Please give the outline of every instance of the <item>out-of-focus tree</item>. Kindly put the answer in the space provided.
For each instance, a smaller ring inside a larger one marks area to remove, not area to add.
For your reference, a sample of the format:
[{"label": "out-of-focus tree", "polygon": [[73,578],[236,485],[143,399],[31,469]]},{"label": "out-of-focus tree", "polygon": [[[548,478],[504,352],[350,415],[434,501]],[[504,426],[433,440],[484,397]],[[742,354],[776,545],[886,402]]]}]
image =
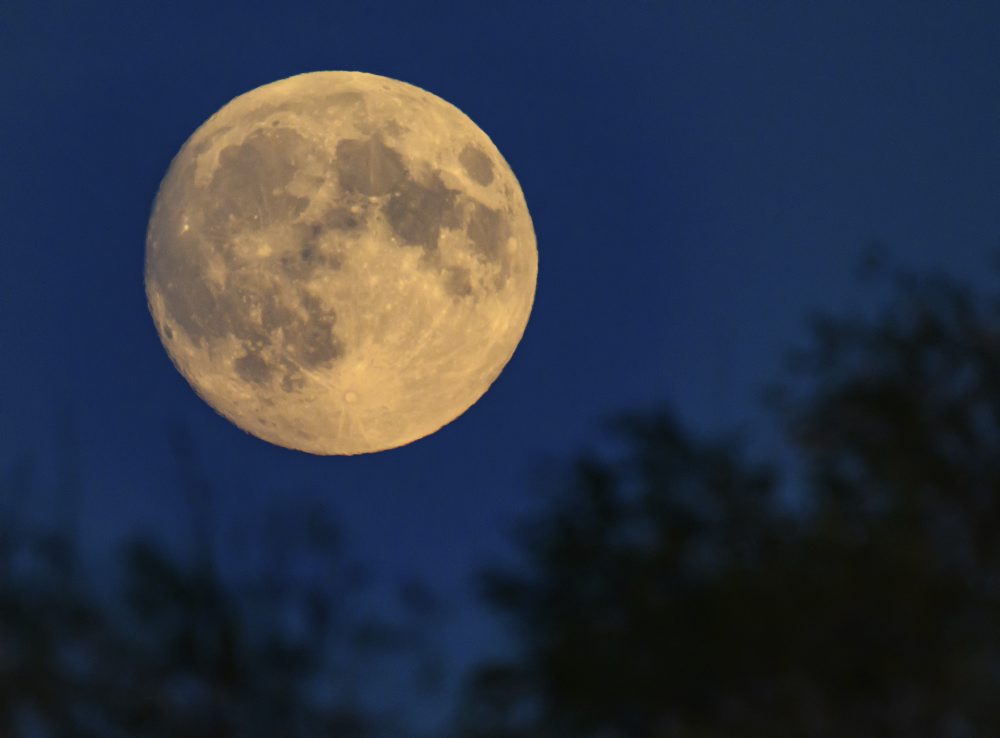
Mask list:
[{"label": "out-of-focus tree", "polygon": [[[252,539],[243,567],[221,564],[219,551],[231,545],[222,533],[216,495],[199,465],[193,442],[182,428],[170,433],[180,491],[189,502],[194,544],[188,554],[163,548],[144,538],[130,539],[119,557],[121,586],[109,597],[100,593],[83,568],[72,515],[53,529],[40,529],[19,515],[17,502],[37,491],[30,461],[15,465],[0,482],[0,736],[16,738],[276,738],[358,738],[417,735],[405,722],[405,704],[396,708],[367,694],[385,673],[427,663],[434,650],[424,627],[435,605],[434,595],[415,582],[403,587],[403,603],[391,620],[363,607],[367,579],[362,568],[348,557],[337,528],[323,508],[286,505],[247,521]],[[56,494],[71,505],[80,479],[59,471]]]},{"label": "out-of-focus tree", "polygon": [[893,274],[888,307],[872,317],[816,318],[808,345],[790,356],[790,375],[769,397],[788,436],[797,470],[783,485],[773,467],[749,463],[736,442],[695,440],[665,412],[636,415],[614,422],[615,452],[581,454],[543,511],[519,528],[520,565],[491,570],[484,576],[486,601],[507,618],[519,650],[513,658],[484,665],[470,677],[458,717],[459,734],[475,738],[653,738],[699,736],[1000,736],[1000,430],[1000,305],[945,277]]}]

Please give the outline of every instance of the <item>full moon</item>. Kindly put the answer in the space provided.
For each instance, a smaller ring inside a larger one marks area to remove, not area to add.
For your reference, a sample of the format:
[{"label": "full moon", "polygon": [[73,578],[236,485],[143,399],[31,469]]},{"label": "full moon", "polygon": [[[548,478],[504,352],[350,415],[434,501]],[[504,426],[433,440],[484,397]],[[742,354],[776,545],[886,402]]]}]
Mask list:
[{"label": "full moon", "polygon": [[527,324],[537,283],[537,250],[531,218],[516,177],[489,137],[456,107],[429,92],[400,81],[360,72],[315,72],[261,86],[230,101],[195,131],[173,160],[156,196],[146,239],[145,286],[151,315],[170,358],[200,397],[238,427],[273,444],[316,454],[362,454],[401,446],[431,434],[461,415],[487,391],[514,353]]}]

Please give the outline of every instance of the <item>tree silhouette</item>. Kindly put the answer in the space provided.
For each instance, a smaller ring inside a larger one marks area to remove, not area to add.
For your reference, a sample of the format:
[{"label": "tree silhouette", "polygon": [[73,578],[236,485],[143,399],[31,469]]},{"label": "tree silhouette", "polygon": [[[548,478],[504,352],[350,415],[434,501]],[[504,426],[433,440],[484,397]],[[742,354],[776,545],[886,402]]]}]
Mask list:
[{"label": "tree silhouette", "polygon": [[[218,552],[231,546],[220,529],[216,494],[198,460],[195,445],[183,426],[170,431],[170,443],[178,473],[178,492],[189,502],[194,541],[189,553],[170,553],[146,538],[132,538],[119,553],[120,587],[108,601],[81,568],[73,514],[53,529],[40,528],[17,513],[17,501],[30,498],[36,487],[30,459],[16,465],[0,481],[0,714],[0,736],[19,738],[278,738],[357,738],[416,735],[399,715],[369,700],[365,690],[382,672],[403,669],[414,659],[424,666],[434,650],[424,635],[424,625],[435,606],[433,594],[414,582],[403,586],[404,607],[391,619],[357,606],[364,599],[366,580],[347,554],[337,527],[321,506],[285,505],[248,521],[252,551],[259,561],[233,572],[220,565]],[[71,432],[59,436],[69,461],[58,465],[56,495],[72,509],[80,492]]]},{"label": "tree silhouette", "polygon": [[899,273],[892,278],[892,299],[886,310],[870,318],[815,318],[809,345],[791,355],[789,378],[770,397],[804,474],[781,486],[774,466],[748,463],[736,442],[695,440],[662,411],[621,418],[611,428],[621,453],[586,453],[571,462],[565,484],[541,513],[518,529],[523,566],[489,570],[484,577],[486,601],[507,618],[520,649],[514,659],[482,665],[469,679],[458,719],[460,735],[480,738],[728,736],[984,736],[1000,734],[998,615],[1000,604],[1000,306],[950,278]]}]

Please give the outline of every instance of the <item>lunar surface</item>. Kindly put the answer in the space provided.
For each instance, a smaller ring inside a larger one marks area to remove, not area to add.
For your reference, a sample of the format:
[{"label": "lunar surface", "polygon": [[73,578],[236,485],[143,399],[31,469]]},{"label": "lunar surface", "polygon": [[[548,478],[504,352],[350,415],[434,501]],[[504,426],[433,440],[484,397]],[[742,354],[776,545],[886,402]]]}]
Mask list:
[{"label": "lunar surface", "polygon": [[489,388],[513,354],[528,322],[536,286],[537,252],[531,219],[516,177],[491,140],[455,106],[415,86],[376,75],[350,72],[320,72],[296,76],[254,89],[228,103],[193,134],[174,159],[156,197],[147,234],[145,284],[150,310],[165,348],[179,370],[206,403],[244,430],[271,443],[316,454],[357,454],[394,448],[431,434],[463,413]]}]

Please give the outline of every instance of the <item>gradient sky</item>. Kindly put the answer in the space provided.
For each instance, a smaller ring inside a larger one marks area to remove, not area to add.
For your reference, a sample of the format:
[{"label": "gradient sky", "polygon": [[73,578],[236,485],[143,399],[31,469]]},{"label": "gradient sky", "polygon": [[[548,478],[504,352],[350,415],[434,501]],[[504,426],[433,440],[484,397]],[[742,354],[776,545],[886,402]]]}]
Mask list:
[{"label": "gradient sky", "polygon": [[[354,552],[388,579],[421,576],[458,604],[470,594],[473,567],[502,552],[509,522],[537,502],[529,470],[538,459],[567,452],[593,440],[599,418],[619,410],[669,402],[693,428],[765,427],[758,400],[760,384],[778,375],[782,350],[803,337],[806,312],[813,308],[848,309],[869,299],[852,276],[863,245],[881,240],[896,261],[977,277],[993,267],[1000,228],[1000,4],[984,2],[910,3],[581,2],[423,3],[350,2],[82,3],[6,0],[0,13],[0,234],[0,464],[33,450],[46,476],[58,418],[74,413],[82,435],[83,529],[98,545],[137,525],[169,541],[189,534],[166,441],[169,422],[187,424],[231,520],[270,494],[291,507],[318,496],[337,514]],[[534,313],[514,358],[488,394],[454,424],[406,448],[358,458],[317,458],[273,447],[244,434],[201,402],[169,362],[147,311],[142,279],[145,229],[154,195],[172,157],[198,125],[237,94],[294,73],[337,69],[374,72],[416,84],[457,105],[490,135],[519,178],[535,223],[541,265]],[[491,632],[469,604],[456,605],[446,635],[457,651],[481,648]],[[46,515],[56,502],[40,492],[36,505]]]}]

